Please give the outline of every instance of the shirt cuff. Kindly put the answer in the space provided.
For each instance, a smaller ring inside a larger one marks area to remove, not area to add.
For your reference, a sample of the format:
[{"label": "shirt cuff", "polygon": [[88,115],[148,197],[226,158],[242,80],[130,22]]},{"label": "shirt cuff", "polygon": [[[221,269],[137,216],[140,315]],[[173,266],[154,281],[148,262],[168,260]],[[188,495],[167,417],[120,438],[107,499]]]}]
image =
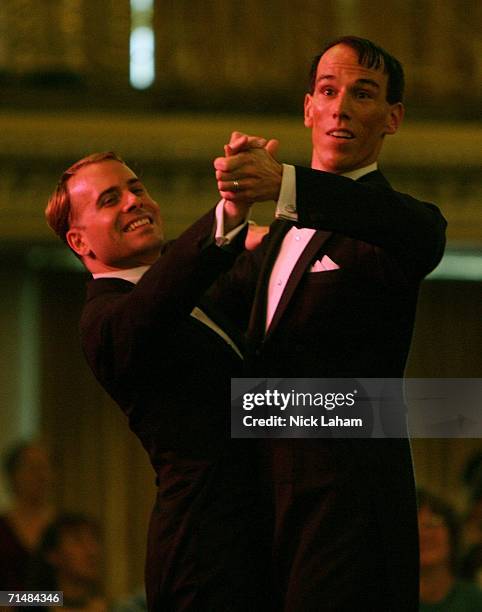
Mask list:
[{"label": "shirt cuff", "polygon": [[234,238],[239,234],[248,223],[250,215],[250,210],[245,220],[245,221],[229,232],[224,236],[224,207],[225,199],[221,199],[218,203],[215,210],[215,241],[218,246],[222,246],[229,245]]},{"label": "shirt cuff", "polygon": [[296,174],[294,165],[283,164],[283,170],[282,181],[275,216],[278,218],[297,221],[298,217],[296,207]]}]

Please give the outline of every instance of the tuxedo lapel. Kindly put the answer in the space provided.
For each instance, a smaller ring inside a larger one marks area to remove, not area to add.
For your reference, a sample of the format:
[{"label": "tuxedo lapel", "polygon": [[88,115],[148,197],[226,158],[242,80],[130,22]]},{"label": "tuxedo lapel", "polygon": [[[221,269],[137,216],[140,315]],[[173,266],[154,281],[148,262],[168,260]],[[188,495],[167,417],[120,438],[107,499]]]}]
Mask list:
[{"label": "tuxedo lapel", "polygon": [[[282,231],[278,232],[275,242],[264,262],[253,310],[250,325],[251,339],[259,344],[265,336],[267,301],[267,294],[271,272],[285,235],[292,226],[289,222]],[[333,232],[318,229],[299,258],[292,271],[266,334],[266,338],[273,332],[280,320],[308,266],[326,241],[332,236]],[[381,185],[385,187],[390,187],[388,180],[377,170],[364,175],[358,181],[363,182],[369,182]]]},{"label": "tuxedo lapel", "polygon": [[331,231],[317,230],[307,245],[296,263],[288,280],[275,312],[270,325],[267,331],[266,336],[272,333],[282,316],[307,268],[323,245],[332,235]]},{"label": "tuxedo lapel", "polygon": [[247,333],[248,341],[251,346],[256,346],[262,342],[264,336],[266,321],[267,299],[267,293],[271,271],[281,246],[283,240],[288,231],[293,227],[293,224],[287,221],[277,221],[270,227],[270,238],[267,250],[262,261],[255,294]]},{"label": "tuxedo lapel", "polygon": [[[247,333],[248,345],[252,348],[259,346],[265,337],[267,302],[267,297],[270,275],[279,252],[283,240],[287,233],[293,226],[292,222],[279,220],[271,225],[269,244],[261,266]],[[332,231],[317,230],[298,260],[290,276],[266,335],[270,335],[277,325],[292,297],[307,267],[322,246],[332,235]],[[377,183],[384,186],[390,186],[384,176],[377,170],[361,177],[360,181]]]}]

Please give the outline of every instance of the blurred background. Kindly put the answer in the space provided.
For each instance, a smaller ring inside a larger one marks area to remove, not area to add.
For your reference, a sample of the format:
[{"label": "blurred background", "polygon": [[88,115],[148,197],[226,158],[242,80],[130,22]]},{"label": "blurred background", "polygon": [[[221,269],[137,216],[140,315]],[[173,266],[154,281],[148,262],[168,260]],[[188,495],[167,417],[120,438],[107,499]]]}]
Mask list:
[{"label": "blurred background", "polygon": [[[86,277],[73,256],[49,232],[42,215],[48,198],[63,170],[79,158],[94,151],[116,150],[140,175],[161,206],[171,238],[217,201],[212,165],[233,129],[280,139],[280,161],[310,165],[310,133],[303,126],[302,108],[310,60],[330,38],[351,33],[375,40],[402,61],[407,74],[406,119],[400,133],[387,140],[380,165],[396,189],[438,204],[449,222],[447,253],[440,267],[423,283],[416,329],[407,375],[413,377],[482,377],[481,307],[482,299],[482,217],[481,198],[482,126],[479,118],[482,99],[482,4],[476,0],[323,0],[289,1],[159,0],[2,0],[0,9],[0,277],[3,290],[0,305],[0,401],[1,453],[18,439],[40,436],[50,449],[55,471],[54,503],[59,508],[83,512],[95,518],[102,527],[105,565],[104,589],[109,597],[121,597],[141,586],[147,521],[154,494],[154,475],[139,443],[128,430],[124,417],[93,379],[81,356],[77,331]],[[461,477],[467,460],[482,447],[480,439],[417,439],[413,445],[418,483],[449,500],[461,513],[467,510],[468,494]],[[253,215],[259,223],[269,223],[274,205],[262,204]],[[9,493],[4,482],[0,490],[1,506],[9,505]]]}]

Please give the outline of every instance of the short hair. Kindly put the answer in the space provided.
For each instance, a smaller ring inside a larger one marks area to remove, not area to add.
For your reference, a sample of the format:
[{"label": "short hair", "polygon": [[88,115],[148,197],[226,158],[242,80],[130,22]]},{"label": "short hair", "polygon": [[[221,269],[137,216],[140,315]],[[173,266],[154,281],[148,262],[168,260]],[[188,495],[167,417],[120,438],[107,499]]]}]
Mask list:
[{"label": "short hair", "polygon": [[385,50],[371,41],[366,39],[355,36],[343,36],[335,39],[328,43],[317,56],[313,59],[309,74],[310,82],[310,92],[313,94],[316,82],[316,75],[319,62],[322,56],[331,48],[342,43],[357,52],[359,64],[367,68],[376,70],[383,69],[383,72],[388,75],[387,91],[386,98],[387,102],[391,104],[403,101],[404,88],[405,82],[403,67],[399,61]]},{"label": "short hair", "polygon": [[111,160],[120,162],[125,165],[125,162],[114,152],[111,151],[107,152],[94,153],[77,161],[64,172],[58,182],[55,190],[49,199],[45,212],[46,219],[48,224],[55,233],[68,245],[66,235],[70,227],[72,220],[72,211],[70,195],[67,184],[70,178],[76,174],[83,167],[93,164]]},{"label": "short hair", "polygon": [[459,550],[460,544],[459,540],[460,532],[460,525],[457,514],[451,506],[444,500],[440,497],[436,496],[424,489],[417,489],[417,504],[419,510],[425,507],[429,508],[431,512],[440,516],[443,520],[449,534],[450,556],[450,562],[452,570],[455,571],[457,568],[459,557]]},{"label": "short hair", "polygon": [[47,590],[52,591],[59,590],[59,586],[57,578],[57,570],[49,560],[50,553],[56,551],[61,543],[65,534],[85,527],[91,530],[93,534],[100,537],[100,528],[98,522],[89,516],[79,513],[69,513],[61,513],[43,532],[40,543],[36,550],[27,570],[26,587],[30,590]]}]

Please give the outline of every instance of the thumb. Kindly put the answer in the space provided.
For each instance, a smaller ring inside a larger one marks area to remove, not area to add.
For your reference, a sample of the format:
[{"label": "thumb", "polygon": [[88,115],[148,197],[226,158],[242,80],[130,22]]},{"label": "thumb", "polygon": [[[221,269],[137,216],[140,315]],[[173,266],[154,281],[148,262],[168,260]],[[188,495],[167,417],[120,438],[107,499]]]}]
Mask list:
[{"label": "thumb", "polygon": [[278,150],[279,146],[279,141],[276,139],[270,139],[267,143],[265,147],[269,154],[273,156],[273,158],[276,154]]}]

